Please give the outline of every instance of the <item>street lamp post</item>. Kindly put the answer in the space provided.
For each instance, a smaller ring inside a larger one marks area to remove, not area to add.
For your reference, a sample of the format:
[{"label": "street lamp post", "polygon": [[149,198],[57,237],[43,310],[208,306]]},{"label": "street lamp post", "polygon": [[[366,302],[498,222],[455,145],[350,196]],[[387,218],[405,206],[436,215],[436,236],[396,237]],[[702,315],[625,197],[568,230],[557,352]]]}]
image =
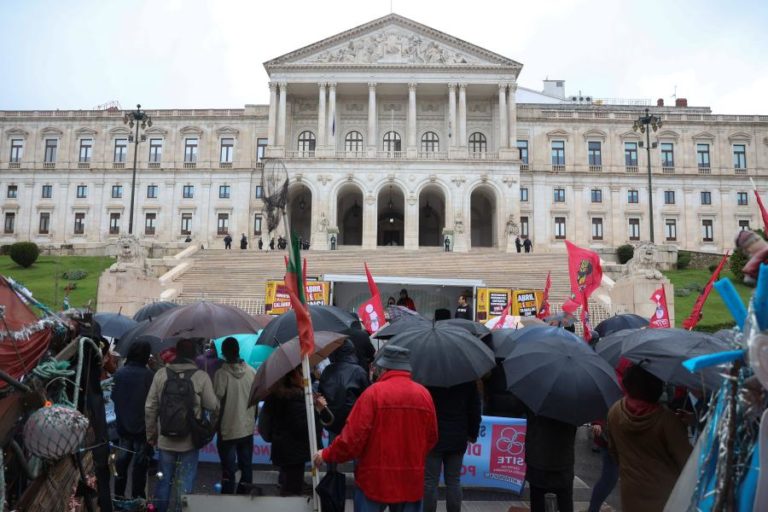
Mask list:
[{"label": "street lamp post", "polygon": [[648,183],[649,205],[649,216],[650,238],[651,245],[655,242],[654,235],[653,206],[652,173],[651,164],[651,149],[657,147],[657,143],[650,144],[650,134],[651,130],[656,131],[662,127],[662,122],[661,117],[649,114],[649,109],[645,108],[645,116],[641,116],[633,122],[633,129],[635,132],[639,131],[646,134],[646,140],[645,144],[641,140],[639,144],[642,149],[644,144],[647,152],[647,169]]},{"label": "street lamp post", "polygon": [[142,134],[139,138],[139,127],[143,130],[152,126],[152,121],[150,116],[141,110],[141,105],[138,103],[136,111],[126,112],[123,118],[124,124],[126,124],[131,128],[135,128],[135,135],[129,135],[129,142],[134,142],[134,153],[132,177],[131,190],[130,211],[129,216],[129,235],[133,234],[134,209],[137,166],[137,153],[139,143],[146,140],[146,135]]}]

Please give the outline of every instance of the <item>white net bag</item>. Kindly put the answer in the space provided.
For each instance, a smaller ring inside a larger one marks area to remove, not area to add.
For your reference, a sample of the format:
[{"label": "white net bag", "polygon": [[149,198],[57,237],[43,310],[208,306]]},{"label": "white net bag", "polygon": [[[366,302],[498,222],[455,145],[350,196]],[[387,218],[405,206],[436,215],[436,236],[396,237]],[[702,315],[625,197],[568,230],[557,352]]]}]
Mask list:
[{"label": "white net bag", "polygon": [[66,407],[53,405],[55,406],[41,408],[33,413],[26,422],[23,434],[25,446],[30,453],[44,459],[51,460],[56,460],[76,452],[83,442],[89,423],[87,418],[77,410]]}]

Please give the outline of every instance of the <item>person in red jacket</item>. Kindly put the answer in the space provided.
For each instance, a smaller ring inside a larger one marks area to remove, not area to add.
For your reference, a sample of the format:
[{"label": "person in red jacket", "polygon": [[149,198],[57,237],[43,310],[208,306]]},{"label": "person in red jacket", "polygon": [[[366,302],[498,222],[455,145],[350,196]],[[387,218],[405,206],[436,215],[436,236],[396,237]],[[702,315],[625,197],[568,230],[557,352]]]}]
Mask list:
[{"label": "person in red jacket", "polygon": [[330,446],[317,452],[313,462],[318,466],[324,462],[339,463],[356,459],[354,512],[382,511],[387,506],[399,512],[416,512],[421,510],[424,490],[425,460],[438,438],[437,422],[435,408],[428,390],[411,379],[410,353],[408,349],[386,344],[379,352],[373,363],[379,380],[361,394],[351,411],[343,430]]}]

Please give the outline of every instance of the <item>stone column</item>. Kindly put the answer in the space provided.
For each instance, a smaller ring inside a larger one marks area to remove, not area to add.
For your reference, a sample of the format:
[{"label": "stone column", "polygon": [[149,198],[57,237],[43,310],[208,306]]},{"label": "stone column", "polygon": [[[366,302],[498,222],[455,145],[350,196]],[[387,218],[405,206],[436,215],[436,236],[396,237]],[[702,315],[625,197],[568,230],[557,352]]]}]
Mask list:
[{"label": "stone column", "polygon": [[610,213],[604,220],[604,240],[606,244],[613,247],[617,247],[625,243],[624,232],[624,225],[627,221],[621,195],[622,187],[618,185],[611,185],[610,188]]},{"label": "stone column", "polygon": [[377,232],[378,210],[377,202],[375,197],[371,192],[368,195],[363,197],[362,210],[363,222],[362,245],[363,249],[369,250],[376,249],[377,245]]},{"label": "stone column", "polygon": [[516,82],[509,83],[508,94],[509,95],[507,104],[508,110],[508,124],[509,148],[515,150],[516,158],[520,157],[517,151],[517,135],[516,126],[517,120],[516,113],[517,115],[516,104],[516,92],[517,86]]},{"label": "stone column", "polygon": [[418,200],[415,195],[406,196],[404,198],[404,247],[408,250],[416,250],[419,246],[419,213]]},{"label": "stone column", "polygon": [[286,123],[286,111],[287,89],[287,83],[282,81],[279,85],[279,104],[278,108],[277,131],[276,138],[277,146],[285,147]]},{"label": "stone column", "polygon": [[276,142],[275,136],[276,134],[276,124],[277,102],[277,85],[274,81],[269,83],[270,95],[270,99],[268,129],[268,146],[273,146]]},{"label": "stone column", "polygon": [[376,83],[370,82],[368,85],[369,92],[368,111],[368,143],[367,145],[369,157],[374,157],[376,152],[378,142],[377,127],[377,112],[376,89]]},{"label": "stone column", "polygon": [[317,150],[319,150],[326,145],[326,83],[319,83],[318,123],[317,133]]},{"label": "stone column", "polygon": [[328,104],[327,137],[327,145],[332,155],[335,154],[336,148],[336,141],[335,132],[337,128],[336,115],[336,83],[332,82],[328,84]]},{"label": "stone column", "polygon": [[500,83],[498,87],[499,89],[499,143],[498,148],[503,149],[508,147],[508,127],[506,93],[507,87],[507,83]]},{"label": "stone column", "polygon": [[409,83],[408,110],[407,147],[407,154],[408,158],[415,158],[417,154],[416,125],[416,91],[417,83]]},{"label": "stone column", "polygon": [[466,120],[467,109],[466,100],[466,84],[462,82],[459,86],[459,107],[458,111],[459,123],[459,137],[458,146],[465,149],[467,145]]},{"label": "stone column", "polygon": [[458,138],[457,136],[456,111],[456,83],[448,83],[448,89],[449,95],[448,99],[449,107],[449,120],[448,118],[449,125],[450,143],[450,147],[456,147]]}]

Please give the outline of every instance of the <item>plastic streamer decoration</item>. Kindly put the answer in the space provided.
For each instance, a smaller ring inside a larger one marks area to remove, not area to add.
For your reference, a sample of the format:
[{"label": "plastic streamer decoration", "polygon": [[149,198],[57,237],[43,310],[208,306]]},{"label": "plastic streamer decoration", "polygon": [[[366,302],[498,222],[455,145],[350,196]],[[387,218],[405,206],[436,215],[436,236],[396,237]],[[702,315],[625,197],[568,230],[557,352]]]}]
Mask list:
[{"label": "plastic streamer decoration", "polygon": [[67,455],[75,454],[82,444],[89,424],[88,419],[81,413],[75,409],[55,405],[50,407],[44,407],[34,412],[27,421],[24,427],[23,435],[25,447],[32,454],[46,460],[57,460]]}]

